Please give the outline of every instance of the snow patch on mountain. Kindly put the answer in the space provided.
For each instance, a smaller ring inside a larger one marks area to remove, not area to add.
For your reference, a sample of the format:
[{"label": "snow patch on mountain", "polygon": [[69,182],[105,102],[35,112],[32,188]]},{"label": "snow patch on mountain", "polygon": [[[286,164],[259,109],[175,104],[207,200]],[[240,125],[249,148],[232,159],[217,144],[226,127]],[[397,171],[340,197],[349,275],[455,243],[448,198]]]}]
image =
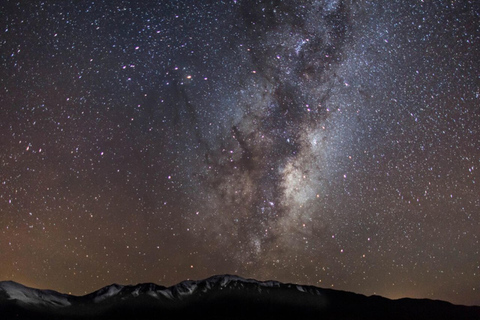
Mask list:
[{"label": "snow patch on mountain", "polygon": [[171,290],[169,289],[165,289],[167,290],[161,290],[157,292],[157,294],[162,296],[168,299],[173,300],[174,298],[174,297]]},{"label": "snow patch on mountain", "polygon": [[296,289],[301,292],[307,292],[305,290],[302,286],[298,285],[297,284]]}]

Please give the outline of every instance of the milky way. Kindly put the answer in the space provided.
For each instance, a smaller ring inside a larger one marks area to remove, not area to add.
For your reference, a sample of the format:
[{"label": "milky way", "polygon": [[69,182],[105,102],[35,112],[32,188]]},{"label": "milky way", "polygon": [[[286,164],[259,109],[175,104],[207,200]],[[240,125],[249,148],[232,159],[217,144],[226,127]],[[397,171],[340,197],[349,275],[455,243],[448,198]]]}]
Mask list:
[{"label": "milky way", "polygon": [[1,159],[0,254],[0,280],[15,280],[28,285],[82,294],[113,283],[155,282],[166,286],[188,278],[198,279],[221,273],[233,273],[248,277],[316,285],[395,298],[406,296],[442,299],[465,304],[480,304],[479,270],[480,199],[479,194],[480,134],[480,7],[473,1],[397,1],[255,1],[142,1],[65,3],[56,1],[5,2],[2,6],[0,124]]}]

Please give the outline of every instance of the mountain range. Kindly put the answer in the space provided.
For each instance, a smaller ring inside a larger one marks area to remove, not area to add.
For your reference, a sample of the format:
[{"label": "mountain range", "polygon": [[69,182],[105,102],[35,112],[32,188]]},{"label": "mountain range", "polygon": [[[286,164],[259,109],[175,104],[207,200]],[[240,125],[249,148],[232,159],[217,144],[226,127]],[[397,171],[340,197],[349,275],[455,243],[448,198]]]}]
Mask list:
[{"label": "mountain range", "polygon": [[468,306],[454,305],[448,302],[435,300],[406,298],[397,300],[392,300],[378,296],[366,296],[349,292],[302,285],[281,283],[274,281],[259,281],[232,275],[218,275],[202,280],[187,280],[170,287],[161,286],[151,283],[132,285],[123,285],[113,284],[83,296],[76,296],[59,293],[55,291],[30,288],[11,281],[0,282],[0,319],[47,319],[51,320],[68,319],[76,320],[91,319],[196,319],[336,319],[403,319],[480,319],[480,306]]}]

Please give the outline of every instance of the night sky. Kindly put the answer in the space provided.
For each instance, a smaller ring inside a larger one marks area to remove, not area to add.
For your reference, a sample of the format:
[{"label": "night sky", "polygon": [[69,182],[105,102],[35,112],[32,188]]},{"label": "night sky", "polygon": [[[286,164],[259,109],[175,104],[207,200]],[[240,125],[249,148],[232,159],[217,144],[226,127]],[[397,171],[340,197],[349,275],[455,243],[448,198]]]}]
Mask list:
[{"label": "night sky", "polygon": [[341,1],[337,0],[113,1],[3,1],[0,6],[0,280],[13,280],[30,286],[81,295],[112,283],[131,284],[150,282],[168,286],[186,279],[200,279],[226,273],[262,280],[276,280],[399,298],[404,296],[447,300],[459,304],[480,304],[480,5],[478,1]]}]

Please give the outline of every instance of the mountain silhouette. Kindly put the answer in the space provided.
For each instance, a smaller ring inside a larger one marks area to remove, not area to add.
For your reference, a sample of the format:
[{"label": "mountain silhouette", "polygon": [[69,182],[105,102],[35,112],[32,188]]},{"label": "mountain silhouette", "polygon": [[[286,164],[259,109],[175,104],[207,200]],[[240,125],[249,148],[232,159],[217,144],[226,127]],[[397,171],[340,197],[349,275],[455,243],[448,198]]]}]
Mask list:
[{"label": "mountain silhouette", "polygon": [[33,289],[11,281],[0,282],[0,319],[47,319],[51,320],[68,319],[76,320],[91,319],[197,319],[346,319],[391,319],[475,319],[480,320],[480,306],[462,306],[443,301],[423,299],[406,299],[392,300],[378,296],[366,296],[349,292],[273,281],[259,281],[232,275],[217,275],[207,279],[195,281],[187,280],[170,287],[161,286],[151,283],[132,285],[123,285],[113,284],[83,296],[68,295],[49,290]]}]

